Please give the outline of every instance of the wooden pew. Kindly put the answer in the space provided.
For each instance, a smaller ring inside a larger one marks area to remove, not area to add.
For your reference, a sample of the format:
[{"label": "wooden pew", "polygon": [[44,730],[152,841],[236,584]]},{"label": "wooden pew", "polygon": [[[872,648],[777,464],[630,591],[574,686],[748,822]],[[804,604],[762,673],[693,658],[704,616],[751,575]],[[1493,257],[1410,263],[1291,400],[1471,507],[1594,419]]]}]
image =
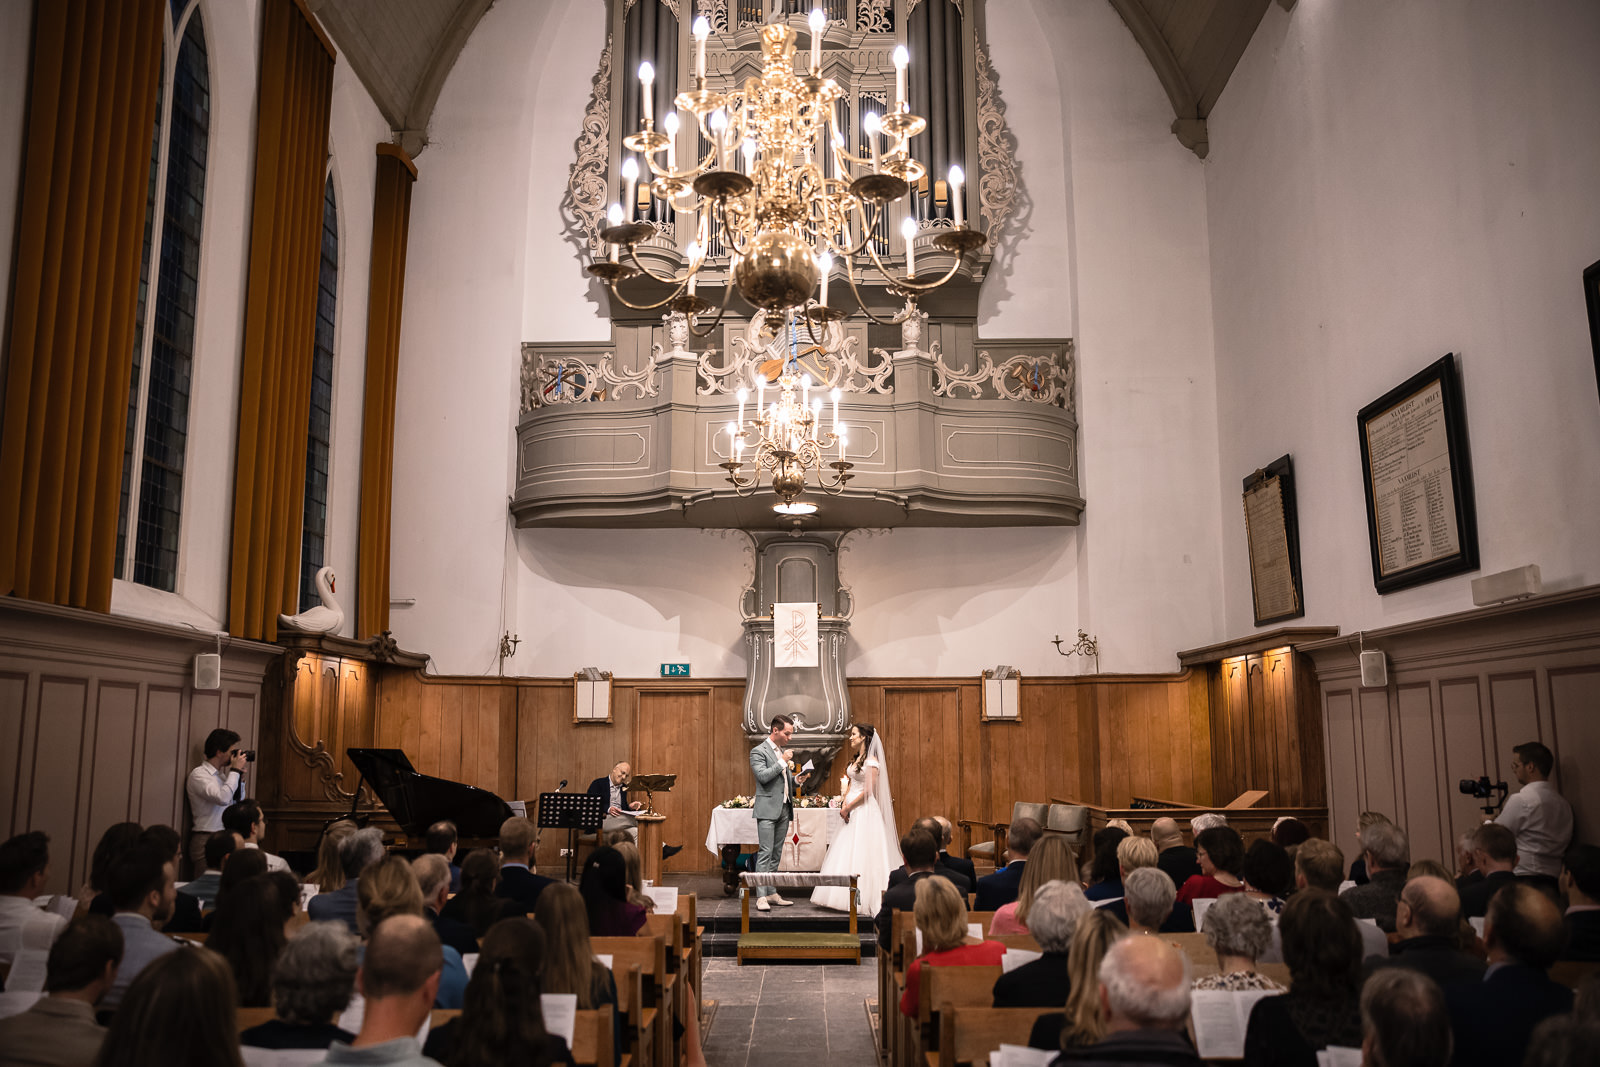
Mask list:
[{"label": "wooden pew", "polygon": [[996,1008],[984,1006],[950,1004],[939,1012],[940,1034],[936,1063],[940,1067],[959,1067],[963,1065],[984,1065],[1002,1043],[1018,1045],[1025,1044],[1035,1023],[1040,1016],[1060,1009],[1044,1008]]},{"label": "wooden pew", "polygon": [[1576,990],[1586,978],[1600,970],[1600,961],[1580,961],[1566,960],[1558,962],[1551,967],[1549,975],[1552,980]]},{"label": "wooden pew", "polygon": [[697,909],[697,894],[680,892],[678,898],[677,915],[683,927],[683,941],[684,965],[682,969],[693,989],[690,999],[698,1006],[703,1004],[703,966],[702,943],[705,929],[698,924]]},{"label": "wooden pew", "polygon": [[618,996],[617,1008],[622,1017],[620,1025],[623,1044],[621,1060],[624,1067],[652,1067],[652,1045],[655,1010],[646,1008],[644,1001],[644,989],[641,968],[637,963],[620,965],[613,961],[613,974]]},{"label": "wooden pew", "polygon": [[1200,813],[1209,811],[1226,814],[1230,826],[1238,831],[1248,844],[1254,837],[1269,835],[1273,824],[1279,817],[1293,817],[1306,824],[1314,836],[1328,838],[1329,812],[1328,807],[1265,807],[1258,803],[1268,795],[1263,791],[1247,791],[1229,803],[1209,806],[1194,805],[1157,798],[1133,797],[1131,807],[1113,808],[1068,798],[1052,797],[1051,803],[1080,805],[1089,808],[1092,832],[1103,828],[1113,819],[1126,820],[1137,835],[1148,836],[1152,822],[1163,817],[1174,818],[1187,837],[1189,820]]},{"label": "wooden pew", "polygon": [[913,1062],[925,1062],[932,1067],[937,1067],[942,1012],[952,1006],[992,1006],[994,985],[1003,972],[1003,967],[996,966],[926,966],[920,969],[917,1027],[920,1055],[914,1056]]},{"label": "wooden pew", "polygon": [[571,1050],[574,1061],[581,1067],[614,1067],[616,1061],[613,1040],[613,1009],[609,1004],[598,1009],[577,1011]]},{"label": "wooden pew", "polygon": [[612,956],[614,973],[632,964],[637,964],[641,971],[643,990],[642,1001],[650,1035],[647,1041],[650,1063],[662,1067],[672,1063],[675,979],[668,971],[665,940],[658,936],[590,938],[594,954]]},{"label": "wooden pew", "polygon": [[[685,975],[687,964],[683,925],[676,914],[666,915],[650,914],[647,918],[646,927],[640,932],[661,938],[664,943],[668,977],[663,990],[672,1000],[674,1018],[687,1021],[692,991]],[[684,1044],[687,1034],[686,1029],[684,1034],[675,1038],[671,1054],[671,1062],[682,1063],[685,1053]]]}]

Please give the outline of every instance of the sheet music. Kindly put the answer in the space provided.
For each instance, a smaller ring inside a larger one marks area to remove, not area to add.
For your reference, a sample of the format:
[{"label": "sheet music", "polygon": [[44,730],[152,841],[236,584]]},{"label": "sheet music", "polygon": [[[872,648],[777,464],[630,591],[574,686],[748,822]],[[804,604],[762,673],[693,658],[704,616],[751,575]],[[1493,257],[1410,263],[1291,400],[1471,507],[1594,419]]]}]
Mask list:
[{"label": "sheet music", "polygon": [[1007,947],[1002,957],[1003,973],[1009,973],[1019,967],[1041,958],[1044,953],[1020,948]]},{"label": "sheet music", "polygon": [[1243,1057],[1245,1036],[1250,1013],[1255,1003],[1263,997],[1277,994],[1262,990],[1236,991],[1194,990],[1191,1001],[1191,1015],[1198,1053],[1202,1059],[1238,1059]]},{"label": "sheet music", "polygon": [[516,817],[528,818],[526,801],[520,800],[507,801],[508,806]]},{"label": "sheet music", "polygon": [[650,886],[642,890],[643,894],[655,903],[655,913],[659,915],[675,915],[677,908],[678,889],[676,887]]},{"label": "sheet music", "polygon": [[561,1036],[567,1043],[569,1051],[572,1045],[575,1029],[577,1006],[576,994],[541,994],[541,1008],[546,1031]]},{"label": "sheet music", "polygon": [[70,921],[76,914],[78,903],[75,897],[67,894],[58,894],[50,898],[45,910],[61,916]]}]

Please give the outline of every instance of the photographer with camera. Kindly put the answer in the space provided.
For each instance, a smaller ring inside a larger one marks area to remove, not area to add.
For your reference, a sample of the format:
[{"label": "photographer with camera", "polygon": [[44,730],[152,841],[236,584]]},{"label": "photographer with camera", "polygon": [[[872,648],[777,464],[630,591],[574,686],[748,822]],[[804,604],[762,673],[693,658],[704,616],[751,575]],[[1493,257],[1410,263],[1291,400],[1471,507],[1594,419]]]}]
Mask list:
[{"label": "photographer with camera", "polygon": [[1554,766],[1553,753],[1540,742],[1529,742],[1513,747],[1511,770],[1522,788],[1507,800],[1496,822],[1512,831],[1516,839],[1518,858],[1515,873],[1520,876],[1539,876],[1551,884],[1562,870],[1562,859],[1572,839],[1573,817],[1571,806],[1548,780]]},{"label": "photographer with camera", "polygon": [[231,730],[219,728],[208,733],[204,745],[205,760],[190,772],[186,786],[192,817],[188,854],[196,872],[204,870],[205,844],[210,835],[223,829],[223,813],[233,803],[244,796],[242,776],[246,763],[254,761],[256,752],[239,748],[240,736]]}]

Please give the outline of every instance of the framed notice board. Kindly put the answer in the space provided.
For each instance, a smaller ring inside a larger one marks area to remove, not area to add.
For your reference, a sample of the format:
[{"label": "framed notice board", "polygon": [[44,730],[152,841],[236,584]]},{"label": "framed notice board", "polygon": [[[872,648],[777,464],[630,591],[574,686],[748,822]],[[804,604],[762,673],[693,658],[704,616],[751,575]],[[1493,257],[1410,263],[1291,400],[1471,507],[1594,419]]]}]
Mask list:
[{"label": "framed notice board", "polygon": [[1286,454],[1243,479],[1243,498],[1249,554],[1255,625],[1302,617],[1305,613],[1300,565],[1294,483],[1291,457]]}]

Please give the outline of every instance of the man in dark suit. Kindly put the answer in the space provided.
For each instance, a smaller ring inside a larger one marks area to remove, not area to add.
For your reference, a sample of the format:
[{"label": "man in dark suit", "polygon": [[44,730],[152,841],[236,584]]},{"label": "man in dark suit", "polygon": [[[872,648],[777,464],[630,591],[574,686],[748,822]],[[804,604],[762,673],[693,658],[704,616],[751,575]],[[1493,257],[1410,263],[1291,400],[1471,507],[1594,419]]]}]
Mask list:
[{"label": "man in dark suit", "polygon": [[1373,823],[1359,833],[1369,877],[1367,883],[1347,890],[1340,895],[1358,919],[1373,919],[1385,933],[1393,933],[1395,929],[1395,914],[1400,893],[1405,884],[1410,861],[1408,838],[1404,830],[1390,822],[1382,821]]},{"label": "man in dark suit", "polygon": [[[949,879],[963,898],[974,891],[976,879],[967,875],[959,869],[944,862],[944,853],[937,851],[933,871]],[[924,830],[936,844],[942,838],[943,829],[935,817],[923,817],[914,823],[912,828]],[[906,882],[909,876],[908,866],[901,866],[890,873],[889,888],[894,888]],[[965,862],[968,869],[972,868],[970,861],[957,861]]]},{"label": "man in dark suit", "polygon": [[425,915],[443,944],[454,948],[464,956],[479,952],[477,937],[472,927],[457,919],[441,916],[442,911],[450,893],[450,865],[442,854],[426,853],[411,862],[424,900]]},{"label": "man in dark suit", "polygon": [[340,844],[340,863],[347,882],[342,888],[330,893],[320,893],[312,898],[307,906],[308,917],[313,921],[344,921],[352,933],[359,935],[356,916],[359,907],[358,886],[360,876],[365,869],[382,860],[385,855],[382,831],[373,826],[353,833]]},{"label": "man in dark suit", "polygon": [[1396,906],[1396,931],[1402,940],[1392,946],[1390,958],[1370,958],[1367,964],[1367,975],[1389,967],[1405,967],[1426,974],[1442,988],[1458,981],[1481,982],[1486,966],[1482,960],[1458,948],[1459,896],[1453,885],[1440,878],[1420,876],[1405,884]]},{"label": "man in dark suit", "polygon": [[1183,833],[1175,819],[1163,817],[1153,821],[1151,832],[1152,839],[1159,851],[1157,866],[1172,878],[1174,885],[1181,888],[1188,878],[1202,873],[1198,863],[1196,851],[1193,847],[1184,844]]},{"label": "man in dark suit", "polygon": [[1592,845],[1577,845],[1565,857],[1559,885],[1569,901],[1564,920],[1568,936],[1568,943],[1562,959],[1584,961],[1600,961],[1600,848]]},{"label": "man in dark suit", "polygon": [[969,858],[952,856],[948,850],[953,838],[953,824],[943,816],[933,816],[940,828],[940,838],[939,864],[964,876],[970,885],[975,887],[977,880],[975,865]]},{"label": "man in dark suit", "polygon": [[455,861],[458,848],[458,830],[455,824],[448,820],[440,820],[429,826],[424,837],[424,851],[429,854],[437,854],[443,856],[449,868],[450,873],[449,892],[453,894],[460,891],[460,867]]},{"label": "man in dark suit", "polygon": [[1489,903],[1484,934],[1489,966],[1484,981],[1453,984],[1446,992],[1455,1039],[1455,1066],[1468,1067],[1521,1063],[1533,1030],[1542,1019],[1572,1011],[1574,991],[1550,979],[1547,972],[1560,954],[1564,933],[1561,913],[1551,899],[1532,886],[1515,884],[1503,888]]},{"label": "man in dark suit", "polygon": [[501,879],[495,895],[512,902],[506,911],[526,915],[533,912],[539,894],[555,881],[535,873],[531,868],[532,851],[536,828],[531,821],[523,817],[515,816],[504,821],[500,829],[499,842],[502,856]]},{"label": "man in dark suit", "polygon": [[918,822],[900,840],[900,849],[907,866],[902,871],[909,869],[908,875],[885,891],[875,922],[879,947],[891,952],[892,911],[910,911],[914,908],[916,885],[936,873],[935,861],[937,854],[936,839]]},{"label": "man in dark suit", "polygon": [[1474,857],[1477,868],[1484,874],[1483,880],[1460,890],[1462,916],[1466,918],[1486,916],[1490,901],[1500,890],[1517,882],[1514,870],[1518,859],[1514,834],[1509,829],[1494,823],[1487,823],[1478,827],[1474,834]]},{"label": "man in dark suit", "polygon": [[1005,904],[1016,901],[1028,853],[1043,832],[1039,823],[1032,818],[1024,817],[1014,821],[1009,828],[1007,840],[1007,865],[993,874],[977,880],[975,911],[993,911]]},{"label": "man in dark suit", "polygon": [[[646,807],[643,802],[627,800],[627,787],[631,777],[631,766],[625,761],[618,761],[609,774],[593,780],[587,790],[588,795],[598,797],[602,800],[605,814],[601,829],[603,834],[619,830],[625,830],[637,845],[637,819],[634,813]],[[662,844],[662,860],[669,859],[682,850],[682,846]]]}]

